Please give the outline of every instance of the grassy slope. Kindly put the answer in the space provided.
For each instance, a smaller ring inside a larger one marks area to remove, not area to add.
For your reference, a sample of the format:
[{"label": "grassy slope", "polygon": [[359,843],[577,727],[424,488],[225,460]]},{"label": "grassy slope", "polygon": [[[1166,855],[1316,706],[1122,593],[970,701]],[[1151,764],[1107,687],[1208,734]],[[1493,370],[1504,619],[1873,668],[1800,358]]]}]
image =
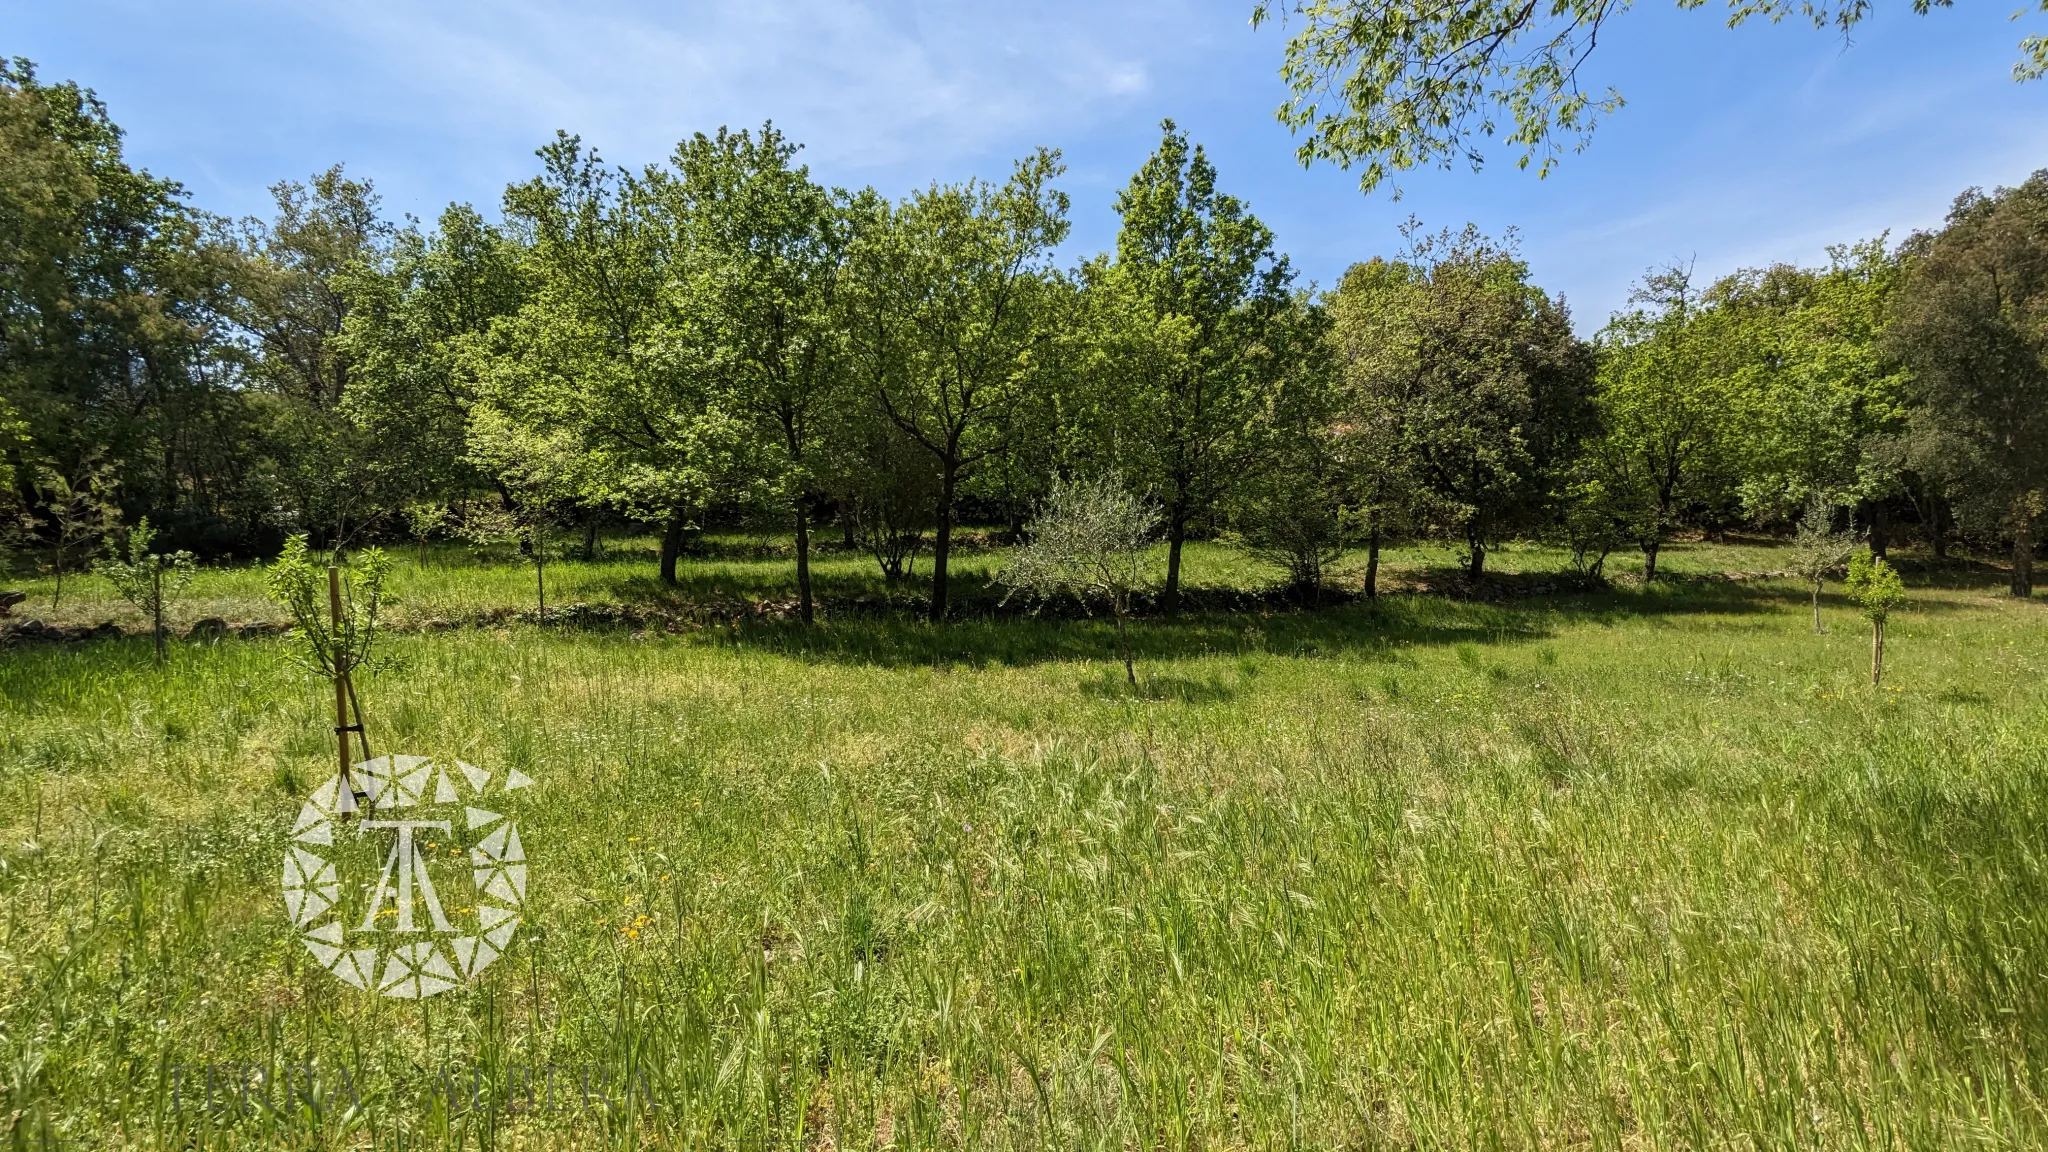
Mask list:
[{"label": "grassy slope", "polygon": [[[0,1055],[21,1129],[137,1144],[443,1141],[557,1147],[644,1132],[680,1146],[738,1147],[747,1139],[913,1147],[1829,1146],[2040,1145],[2048,1024],[2047,644],[2041,612],[1958,578],[1893,623],[1887,688],[1867,685],[1867,633],[1834,601],[1829,636],[1811,636],[1801,595],[1787,584],[1700,582],[1486,607],[1415,596],[1330,609],[1140,624],[1141,692],[1123,692],[1099,622],[971,621],[936,630],[895,617],[842,619],[814,636],[773,620],[646,637],[507,628],[396,636],[363,694],[379,744],[521,767],[544,781],[522,823],[536,870],[527,937],[477,984],[421,1004],[371,1000],[311,968],[280,915],[276,869],[295,799],[329,771],[320,688],[282,669],[276,640],[180,646],[160,673],[138,639],[0,652]],[[598,1108],[450,1119],[435,1107],[434,1067],[469,1062],[643,1069],[669,1110],[627,1122]],[[163,1065],[314,1057],[351,1064],[368,1105],[363,1116],[261,1115],[169,1113]],[[419,617],[518,600],[530,570],[431,567],[400,585]],[[737,560],[697,566],[693,590],[776,595],[787,566]],[[563,571],[561,599],[637,598],[646,564]],[[1776,568],[1766,550],[1691,548],[1671,557],[1678,571]],[[251,575],[215,573],[210,612],[255,617]],[[1254,578],[1206,549],[1196,573],[1211,584]],[[1533,551],[1496,558],[1507,568],[1554,562]]]}]

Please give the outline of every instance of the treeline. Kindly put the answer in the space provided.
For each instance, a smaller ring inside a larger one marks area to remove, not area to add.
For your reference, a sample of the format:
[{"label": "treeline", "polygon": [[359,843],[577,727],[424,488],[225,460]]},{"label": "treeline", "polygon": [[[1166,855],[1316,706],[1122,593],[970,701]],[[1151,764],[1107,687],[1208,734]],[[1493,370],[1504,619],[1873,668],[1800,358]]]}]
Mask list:
[{"label": "treeline", "polygon": [[208,554],[267,555],[296,533],[323,549],[446,533],[544,546],[549,535],[632,522],[659,532],[664,580],[707,525],[752,522],[793,532],[803,613],[812,614],[808,556],[821,531],[868,550],[891,581],[928,574],[932,615],[946,613],[948,557],[963,521],[1021,529],[1055,477],[1110,476],[1159,505],[1168,556],[1162,603],[1177,605],[1184,542],[1221,537],[1278,562],[1307,590],[1343,548],[1425,537],[1455,541],[1476,576],[1500,540],[1552,538],[1594,575],[1614,550],[1640,549],[1653,576],[1659,544],[1677,531],[1783,527],[1816,505],[1860,526],[1877,553],[1908,532],[1943,554],[1957,539],[2012,549],[2014,590],[2025,595],[2048,470],[2048,173],[1993,195],[1965,194],[1942,231],[1836,249],[1828,268],[1749,270],[1701,287],[1681,268],[1646,276],[1633,307],[1589,342],[1574,335],[1564,300],[1534,285],[1511,240],[1410,227],[1398,257],[1361,262],[1323,294],[1301,283],[1267,229],[1172,124],[1120,196],[1116,251],[1062,268],[1068,209],[1057,152],[1034,152],[1001,183],[937,184],[901,199],[820,187],[773,127],[686,139],[664,164],[620,170],[566,134],[539,151],[539,173],[506,190],[497,220],[457,204],[429,226],[384,218],[372,188],[340,170],[277,187],[273,219],[233,222],[197,210],[176,185],[128,166],[108,111],[75,84],[44,84],[20,60],[0,72],[0,392],[16,544],[57,557],[146,516],[173,542]]}]

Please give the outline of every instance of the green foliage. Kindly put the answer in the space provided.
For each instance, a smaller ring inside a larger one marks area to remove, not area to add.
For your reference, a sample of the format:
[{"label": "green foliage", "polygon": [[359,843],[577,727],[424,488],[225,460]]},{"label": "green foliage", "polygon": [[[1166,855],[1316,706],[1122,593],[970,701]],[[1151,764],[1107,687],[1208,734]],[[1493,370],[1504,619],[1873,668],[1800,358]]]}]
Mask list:
[{"label": "green foliage", "polygon": [[1891,613],[1904,605],[1907,597],[1903,584],[1896,570],[1884,559],[1865,550],[1855,553],[1849,560],[1845,589],[1867,620],[1880,626],[1887,622]]},{"label": "green foliage", "polygon": [[89,460],[86,471],[74,481],[45,464],[37,467],[34,489],[40,515],[28,517],[26,537],[44,543],[45,568],[55,576],[50,603],[53,611],[60,605],[65,577],[85,561],[118,524],[119,512],[110,466]]},{"label": "green foliage", "polygon": [[1811,499],[1793,541],[1790,555],[1792,571],[1812,589],[1813,621],[1815,633],[1823,631],[1820,614],[1819,597],[1825,580],[1841,570],[1856,554],[1856,539],[1853,533],[1838,531],[1833,528],[1836,510],[1835,503],[1816,493]]},{"label": "green foliage", "polygon": [[1043,506],[1029,526],[1027,539],[1016,547],[996,578],[1011,590],[1042,599],[1067,594],[1084,602],[1106,600],[1115,619],[1128,682],[1137,683],[1123,622],[1130,610],[1132,598],[1152,581],[1148,552],[1160,526],[1161,509],[1128,490],[1114,474],[1091,480],[1055,480]]},{"label": "green foliage", "polygon": [[146,516],[125,533],[125,540],[107,542],[108,555],[95,565],[95,571],[110,582],[118,594],[151,622],[157,662],[164,661],[168,615],[171,604],[192,580],[194,564],[192,553],[182,550],[159,553],[151,550],[157,535]]},{"label": "green foliage", "polygon": [[1486,550],[1495,542],[1541,522],[1556,476],[1569,465],[1593,417],[1590,398],[1594,365],[1590,349],[1573,335],[1564,305],[1527,282],[1528,270],[1511,245],[1490,241],[1473,227],[1429,236],[1411,222],[1407,258],[1397,262],[1375,260],[1349,269],[1331,306],[1338,313],[1343,370],[1355,403],[1392,421],[1387,450],[1399,457],[1415,520],[1463,543],[1470,573],[1482,573]]},{"label": "green foliage", "polygon": [[1957,199],[1941,233],[1917,236],[1906,246],[1913,263],[1884,342],[1913,371],[1918,401],[1909,418],[1920,459],[1943,476],[1956,501],[1960,518],[1984,536],[2012,541],[2012,593],[2031,595],[2033,553],[2041,517],[2048,512],[2048,170],[2017,186],[1990,194],[1967,193]]},{"label": "green foliage", "polygon": [[1068,197],[1051,183],[1063,170],[1057,151],[1041,150],[1018,162],[1001,187],[979,182],[929,188],[894,206],[867,192],[849,206],[855,232],[844,289],[851,366],[860,390],[908,440],[929,455],[937,481],[930,615],[935,620],[946,616],[951,538],[962,485],[1010,448],[1013,418],[1038,377],[1039,360],[1050,343],[1048,322],[1061,297],[1051,277],[1050,260],[1068,232]]},{"label": "green foliage", "polygon": [[[1584,83],[1585,66],[1607,25],[1632,7],[1632,0],[1450,0],[1257,0],[1252,17],[1254,27],[1274,20],[1294,25],[1280,74],[1292,94],[1277,117],[1304,138],[1296,153],[1304,165],[1320,160],[1361,168],[1360,187],[1370,193],[1394,172],[1466,161],[1476,170],[1484,163],[1482,143],[1498,135],[1520,154],[1516,165],[1548,175],[1565,149],[1584,149],[1600,119],[1623,106],[1623,95],[1611,87],[1600,93]],[[1793,15],[1846,34],[1868,15],[1869,0],[1727,0],[1730,27],[1758,17],[1774,23]],[[2048,39],[2032,35],[2023,41],[2015,78],[2032,80],[2048,69]],[[1913,0],[1914,9],[1923,14],[1949,0]],[[1681,9],[1705,8],[1709,0],[1677,0]]]},{"label": "green foliage", "polygon": [[1359,437],[1341,430],[1343,394],[1338,384],[1324,309],[1298,297],[1284,316],[1274,318],[1265,347],[1285,374],[1268,393],[1267,406],[1240,434],[1247,449],[1245,465],[1228,486],[1228,538],[1254,556],[1285,570],[1290,590],[1311,603],[1318,597],[1328,569],[1343,552],[1346,530],[1360,525],[1357,513],[1347,516],[1346,501],[1362,487],[1345,452],[1358,446]]},{"label": "green foliage", "polygon": [[1217,173],[1208,156],[1169,120],[1161,123],[1162,141],[1116,199],[1121,221],[1113,263],[1102,259],[1083,271],[1088,292],[1099,295],[1109,353],[1105,361],[1099,435],[1114,439],[1114,465],[1163,500],[1169,553],[1164,597],[1168,611],[1175,609],[1180,585],[1179,556],[1191,526],[1217,512],[1255,451],[1250,430],[1293,362],[1274,347],[1288,342],[1291,267],[1275,250],[1273,234],[1239,199],[1217,189]]},{"label": "green foliage", "polygon": [[660,182],[659,193],[684,234],[682,305],[676,309],[716,373],[718,403],[752,424],[761,496],[796,523],[800,611],[806,622],[814,617],[809,571],[809,514],[827,435],[850,405],[838,293],[851,231],[850,221],[803,167],[791,165],[798,148],[768,124],[757,135],[721,129],[714,138],[700,133],[677,148],[675,178]]},{"label": "green foliage", "polygon": [[377,635],[381,612],[390,601],[384,589],[392,571],[392,561],[381,549],[371,548],[360,552],[354,565],[342,568],[339,574],[342,612],[338,621],[333,614],[327,566],[317,562],[302,534],[288,539],[278,560],[266,570],[267,595],[288,612],[303,660],[309,669],[332,678],[366,663]]},{"label": "green foliage", "polygon": [[1659,544],[1692,507],[1726,505],[1734,470],[1736,404],[1726,376],[1718,313],[1702,310],[1692,288],[1689,269],[1674,267],[1647,276],[1633,298],[1639,310],[1613,318],[1602,337],[1597,404],[1602,437],[1587,452],[1596,469],[1600,503],[1648,513],[1625,517],[1645,555],[1645,578],[1654,579]]},{"label": "green foliage", "polygon": [[1557,521],[1549,534],[1569,552],[1572,569],[1578,575],[1595,579],[1604,579],[1604,564],[1613,552],[1624,547],[1640,546],[1658,531],[1659,511],[1641,486],[1629,483],[1625,469],[1604,465],[1602,446],[1597,446],[1573,470],[1557,497]]}]

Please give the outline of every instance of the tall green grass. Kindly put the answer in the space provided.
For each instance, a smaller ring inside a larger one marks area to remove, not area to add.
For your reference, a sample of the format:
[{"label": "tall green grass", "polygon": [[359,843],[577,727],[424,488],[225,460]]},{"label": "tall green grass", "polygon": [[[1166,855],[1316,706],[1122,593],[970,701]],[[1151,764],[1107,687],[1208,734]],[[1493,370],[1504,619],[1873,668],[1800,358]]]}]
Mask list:
[{"label": "tall green grass", "polygon": [[[1425,597],[1139,624],[1140,689],[1123,688],[1106,622],[986,618],[933,628],[897,614],[846,615],[815,631],[765,618],[668,634],[505,626],[396,636],[361,689],[376,745],[525,770],[542,781],[520,818],[535,871],[522,940],[476,983],[419,1004],[369,998],[314,967],[284,923],[277,866],[299,798],[331,772],[328,701],[271,640],[179,645],[161,672],[140,638],[0,652],[0,1066],[14,1147],[53,1147],[896,1148],[2038,1147],[2048,1136],[2041,1100],[2048,1049],[2048,646],[2040,610],[1972,587],[1927,591],[1891,626],[1886,689],[1867,687],[1867,634],[1839,603],[1817,638],[1789,584],[1677,582],[1487,606]],[[519,602],[520,570],[451,565],[400,584],[410,606]],[[768,587],[767,557],[697,578]],[[554,1067],[555,1109],[516,1083]],[[1696,562],[1759,570],[1758,556],[1700,551]],[[592,572],[589,595],[635,587]]]}]

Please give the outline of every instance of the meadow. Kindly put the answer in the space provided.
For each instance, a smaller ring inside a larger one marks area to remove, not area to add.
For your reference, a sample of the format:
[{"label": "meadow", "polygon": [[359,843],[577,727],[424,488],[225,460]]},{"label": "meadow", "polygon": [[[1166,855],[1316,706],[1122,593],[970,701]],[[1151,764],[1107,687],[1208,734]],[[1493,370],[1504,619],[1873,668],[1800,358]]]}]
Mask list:
[{"label": "meadow", "polygon": [[[419,1002],[371,997],[321,971],[294,938],[279,895],[279,862],[300,803],[333,772],[331,697],[276,636],[176,642],[161,669],[142,636],[0,650],[0,1071],[11,1148],[1363,1149],[1370,1148],[2035,1148],[2048,1141],[2048,608],[2007,598],[1989,567],[1905,563],[1913,604],[1889,626],[1884,687],[1868,683],[1868,631],[1831,587],[1822,636],[1773,546],[1678,544],[1660,580],[1573,591],[1551,550],[1506,549],[1496,598],[1424,594],[1450,554],[1410,549],[1387,557],[1391,595],[1299,607],[1256,594],[1275,575],[1215,545],[1193,550],[1197,612],[1135,622],[1140,686],[1125,687],[1107,621],[999,610],[983,591],[948,625],[919,623],[857,554],[827,554],[817,568],[827,618],[810,630],[784,616],[790,568],[778,542],[729,537],[686,564],[681,589],[658,587],[645,540],[549,566],[549,604],[603,606],[535,622],[532,568],[450,549],[400,556],[394,626],[359,685],[373,745],[532,775],[518,815],[533,873],[521,935],[502,961],[462,987]],[[279,620],[252,568],[203,571],[180,619]],[[54,613],[43,577],[25,608],[61,624],[136,624],[92,577],[74,581]],[[971,592],[1001,556],[980,551],[955,569]]]}]

